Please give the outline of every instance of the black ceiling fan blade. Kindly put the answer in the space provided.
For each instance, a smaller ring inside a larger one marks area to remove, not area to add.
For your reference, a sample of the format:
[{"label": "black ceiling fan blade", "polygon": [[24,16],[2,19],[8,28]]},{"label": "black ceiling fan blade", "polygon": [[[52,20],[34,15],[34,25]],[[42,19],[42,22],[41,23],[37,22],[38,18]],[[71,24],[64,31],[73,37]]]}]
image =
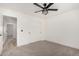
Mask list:
[{"label": "black ceiling fan blade", "polygon": [[48,11],[58,11],[58,9],[48,9]]},{"label": "black ceiling fan blade", "polygon": [[43,9],[44,8],[40,5],[36,3],[32,3],[35,5]]},{"label": "black ceiling fan blade", "polygon": [[41,12],[43,10],[38,10],[40,11],[36,11],[35,13]]},{"label": "black ceiling fan blade", "polygon": [[45,8],[48,8],[55,3],[49,3],[47,7]]}]

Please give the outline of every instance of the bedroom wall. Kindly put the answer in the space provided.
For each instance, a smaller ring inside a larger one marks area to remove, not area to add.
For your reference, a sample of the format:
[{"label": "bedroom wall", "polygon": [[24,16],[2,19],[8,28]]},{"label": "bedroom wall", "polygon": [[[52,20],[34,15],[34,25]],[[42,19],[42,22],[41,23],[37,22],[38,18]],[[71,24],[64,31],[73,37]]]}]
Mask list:
[{"label": "bedroom wall", "polygon": [[79,50],[79,9],[75,9],[77,10],[72,10],[70,11],[56,16],[50,17],[47,19],[47,25],[46,36],[46,40],[54,42],[68,46],[75,48],[78,48]]},{"label": "bedroom wall", "polygon": [[[20,19],[16,22],[18,22],[17,28],[18,26],[18,33],[17,31],[18,35],[17,33],[18,41],[17,42],[19,46],[22,45],[28,44],[32,42],[38,41],[43,39],[42,34],[42,27],[41,29],[42,25],[41,19],[37,18],[32,16],[33,17],[27,16],[28,17],[24,16],[21,16],[17,18]],[[21,32],[21,30],[22,28],[23,32]]]}]

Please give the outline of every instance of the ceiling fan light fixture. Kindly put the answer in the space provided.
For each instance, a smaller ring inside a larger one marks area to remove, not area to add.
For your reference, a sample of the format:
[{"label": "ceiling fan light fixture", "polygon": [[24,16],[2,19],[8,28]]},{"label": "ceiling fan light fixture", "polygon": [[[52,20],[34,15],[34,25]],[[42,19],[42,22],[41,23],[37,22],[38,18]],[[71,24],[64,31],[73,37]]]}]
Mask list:
[{"label": "ceiling fan light fixture", "polygon": [[48,11],[47,10],[44,10],[43,9],[42,14],[47,15],[48,13]]}]

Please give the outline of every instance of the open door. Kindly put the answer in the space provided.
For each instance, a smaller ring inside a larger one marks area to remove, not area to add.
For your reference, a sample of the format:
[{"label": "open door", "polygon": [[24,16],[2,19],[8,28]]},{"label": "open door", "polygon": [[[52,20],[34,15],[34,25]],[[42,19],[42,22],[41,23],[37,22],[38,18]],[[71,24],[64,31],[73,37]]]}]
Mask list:
[{"label": "open door", "polygon": [[12,49],[17,46],[17,18],[8,16],[3,16],[3,28],[4,40],[3,38],[4,42],[3,47],[3,52],[7,51],[11,49]]}]

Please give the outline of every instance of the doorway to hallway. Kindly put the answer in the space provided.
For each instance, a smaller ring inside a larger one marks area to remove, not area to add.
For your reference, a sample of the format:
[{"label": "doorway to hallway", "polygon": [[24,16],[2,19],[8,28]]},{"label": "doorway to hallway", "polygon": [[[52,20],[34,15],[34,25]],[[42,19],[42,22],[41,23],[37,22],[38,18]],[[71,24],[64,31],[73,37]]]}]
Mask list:
[{"label": "doorway to hallway", "polygon": [[7,51],[8,50],[12,49],[17,46],[17,18],[8,16],[3,16],[3,52]]}]

